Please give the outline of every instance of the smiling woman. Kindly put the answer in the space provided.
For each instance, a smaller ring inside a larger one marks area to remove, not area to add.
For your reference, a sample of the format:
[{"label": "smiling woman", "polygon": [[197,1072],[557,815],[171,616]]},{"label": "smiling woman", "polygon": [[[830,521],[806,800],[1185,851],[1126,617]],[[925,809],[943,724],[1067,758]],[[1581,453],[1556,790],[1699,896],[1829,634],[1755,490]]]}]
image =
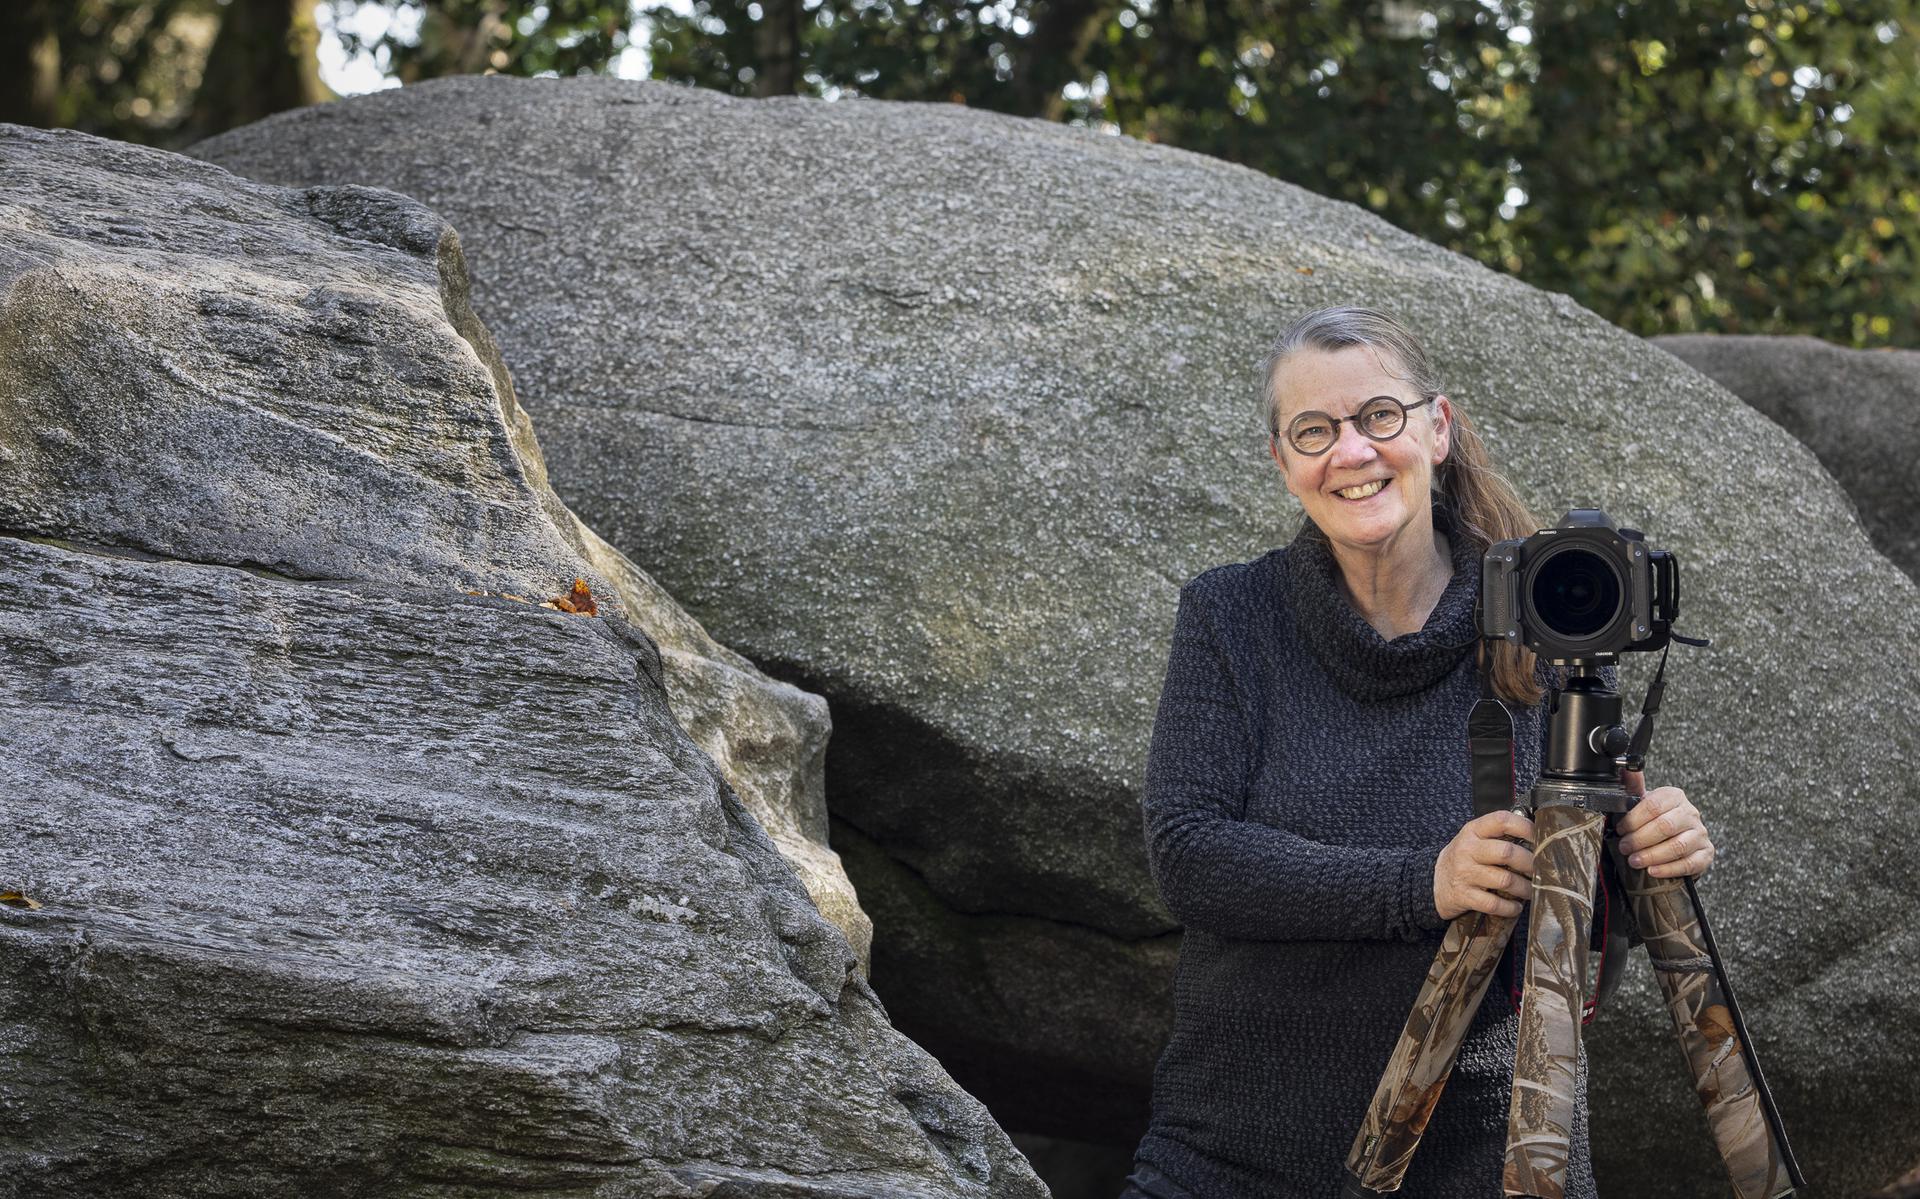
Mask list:
[{"label": "smiling woman", "polygon": [[[1387,639],[1421,629],[1452,574],[1446,538],[1435,532],[1431,516],[1434,468],[1446,459],[1454,416],[1447,396],[1417,396],[1413,385],[1389,372],[1382,352],[1369,345],[1353,345],[1335,349],[1304,347],[1281,359],[1270,374],[1269,400],[1276,432],[1270,448],[1289,491],[1299,499],[1310,521],[1326,535],[1352,601],[1363,617]],[[1430,405],[1416,418],[1408,410]]]},{"label": "smiling woman", "polygon": [[[1440,505],[1479,553],[1494,541],[1533,534],[1540,524],[1498,473],[1469,421],[1439,389],[1438,377],[1418,340],[1389,316],[1364,308],[1336,307],[1312,311],[1287,328],[1266,356],[1262,400],[1272,455],[1288,490],[1300,500],[1308,521],[1303,533],[1323,541],[1338,564],[1343,589],[1368,623],[1389,638],[1421,629],[1451,575],[1449,538],[1434,527],[1433,508]],[[1530,655],[1523,648],[1502,646],[1493,655],[1494,680],[1502,698],[1531,705],[1541,697]]]},{"label": "smiling woman", "polygon": [[[1514,784],[1528,789],[1541,769],[1545,668],[1518,646],[1476,655],[1480,559],[1490,541],[1533,533],[1539,526],[1500,476],[1413,337],[1388,317],[1362,308],[1309,312],[1279,337],[1265,363],[1262,403],[1274,462],[1307,517],[1294,541],[1253,561],[1212,568],[1183,587],[1141,795],[1149,861],[1164,901],[1183,926],[1173,1031],[1155,1068],[1151,1119],[1124,1199],[1240,1199],[1245,1196],[1335,1196],[1366,1107],[1449,920],[1472,910],[1516,916],[1530,895],[1532,821],[1512,810],[1475,818],[1464,724],[1480,693],[1482,667],[1514,709]],[[1518,1021],[1510,977],[1478,1008],[1401,1191],[1407,1199],[1474,1199],[1499,1192]],[[1592,1199],[1581,1063],[1566,1177],[1568,1199]]]}]

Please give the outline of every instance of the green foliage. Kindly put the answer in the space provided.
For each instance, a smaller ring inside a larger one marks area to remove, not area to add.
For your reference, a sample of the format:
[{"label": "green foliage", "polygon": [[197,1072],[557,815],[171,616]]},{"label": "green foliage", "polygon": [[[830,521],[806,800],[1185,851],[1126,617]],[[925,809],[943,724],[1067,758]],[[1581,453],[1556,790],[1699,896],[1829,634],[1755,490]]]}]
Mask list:
[{"label": "green foliage", "polygon": [[[893,99],[956,101],[1026,115],[1062,115],[1058,89],[1081,69],[1077,55],[1047,64],[1038,52],[1075,18],[1094,29],[1111,8],[1110,0],[1045,7],[1025,4],[929,3],[912,0],[816,0],[801,5],[802,72],[808,91],[822,96],[859,95]],[[650,46],[653,77],[688,82],[741,95],[755,94],[766,65],[760,58],[758,30],[777,0],[696,0],[688,16],[662,4],[643,11],[653,30]],[[1051,66],[1059,81],[1044,90],[1032,82]]]},{"label": "green foliage", "polygon": [[406,23],[390,26],[383,35],[365,40],[353,32],[350,18],[365,0],[324,0],[332,6],[335,26],[348,53],[370,52],[388,75],[406,82],[457,74],[570,75],[603,72],[628,45],[630,17],[628,0],[420,0],[405,6],[419,15],[417,29]]},{"label": "green foliage", "polygon": [[[372,53],[388,75],[404,82],[462,73],[573,74],[603,71],[628,47],[631,16],[628,0],[0,0],[0,120],[73,128],[132,141],[175,146],[281,109],[330,97],[317,78],[315,6],[327,6],[345,51]],[[363,39],[350,19],[362,8],[382,9],[384,33]]]},{"label": "green foliage", "polygon": [[[1119,0],[695,0],[686,16],[657,0],[647,9],[653,76],[749,95],[774,90],[953,102],[1103,127],[1225,158],[1373,210],[1411,232],[1583,303],[1634,332],[1800,332],[1858,346],[1920,344],[1920,0]],[[210,103],[201,79],[217,34],[239,14],[301,25],[313,0],[14,0],[0,13],[0,117],[166,143],[209,132],[208,121],[253,119],[238,97]],[[322,0],[349,54],[364,50],[402,82],[456,73],[569,74],[605,71],[629,45],[630,0]],[[352,16],[367,6],[404,18],[363,39]]]},{"label": "green foliage", "polygon": [[[1913,0],[1622,0],[1612,3],[1453,0],[1417,5],[1389,0],[1012,0],[996,4],[890,0],[811,0],[803,11],[800,78],[812,93],[949,101],[1095,124],[1243,163],[1323,194],[1365,205],[1402,227],[1542,287],[1561,291],[1636,332],[1799,332],[1856,345],[1920,344],[1920,23]],[[746,94],[764,69],[755,27],[770,16],[759,2],[697,0],[690,17],[650,8],[654,75]]]},{"label": "green foliage", "polygon": [[142,143],[164,143],[188,115],[220,19],[215,0],[14,0],[0,19],[0,69],[15,80],[35,82],[8,96],[0,120],[72,128]]},{"label": "green foliage", "polygon": [[287,108],[332,98],[318,76],[312,0],[13,0],[0,6],[0,120],[46,127],[67,127],[131,141],[174,147]]}]

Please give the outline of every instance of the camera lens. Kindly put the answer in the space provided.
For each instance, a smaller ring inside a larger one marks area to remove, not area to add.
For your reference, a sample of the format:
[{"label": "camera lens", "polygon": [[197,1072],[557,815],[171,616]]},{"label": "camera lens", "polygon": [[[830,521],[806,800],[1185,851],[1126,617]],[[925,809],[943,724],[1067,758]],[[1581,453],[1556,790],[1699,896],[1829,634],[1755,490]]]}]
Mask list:
[{"label": "camera lens", "polygon": [[1534,575],[1531,590],[1532,607],[1542,626],[1554,635],[1565,640],[1579,640],[1599,634],[1615,619],[1620,607],[1623,586],[1613,564],[1599,553],[1576,547],[1569,547],[1542,560]]}]

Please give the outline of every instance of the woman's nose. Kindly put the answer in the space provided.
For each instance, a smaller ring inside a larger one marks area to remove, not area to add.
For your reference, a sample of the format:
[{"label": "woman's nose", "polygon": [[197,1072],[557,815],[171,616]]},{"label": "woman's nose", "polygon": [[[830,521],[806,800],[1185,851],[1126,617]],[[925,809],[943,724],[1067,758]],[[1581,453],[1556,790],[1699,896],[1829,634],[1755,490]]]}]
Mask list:
[{"label": "woman's nose", "polygon": [[1364,464],[1378,457],[1379,452],[1375,443],[1359,432],[1352,421],[1343,421],[1339,428],[1339,434],[1334,447],[1329,453],[1330,464],[1344,467]]}]

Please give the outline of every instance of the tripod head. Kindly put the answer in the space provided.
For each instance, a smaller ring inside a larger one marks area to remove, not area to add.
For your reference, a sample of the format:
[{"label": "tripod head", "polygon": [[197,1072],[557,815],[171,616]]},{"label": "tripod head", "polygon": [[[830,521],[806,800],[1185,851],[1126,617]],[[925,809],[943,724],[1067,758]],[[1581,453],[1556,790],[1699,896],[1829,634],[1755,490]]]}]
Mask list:
[{"label": "tripod head", "polygon": [[[1566,784],[1570,790],[1615,789],[1619,787],[1619,771],[1634,741],[1622,722],[1622,698],[1600,673],[1600,662],[1594,659],[1574,659],[1555,663],[1567,667],[1568,675],[1563,685],[1550,693],[1547,743],[1541,771],[1541,784]],[[1624,811],[1627,805],[1606,803],[1601,810]],[[1589,801],[1581,806],[1597,806]]]}]

